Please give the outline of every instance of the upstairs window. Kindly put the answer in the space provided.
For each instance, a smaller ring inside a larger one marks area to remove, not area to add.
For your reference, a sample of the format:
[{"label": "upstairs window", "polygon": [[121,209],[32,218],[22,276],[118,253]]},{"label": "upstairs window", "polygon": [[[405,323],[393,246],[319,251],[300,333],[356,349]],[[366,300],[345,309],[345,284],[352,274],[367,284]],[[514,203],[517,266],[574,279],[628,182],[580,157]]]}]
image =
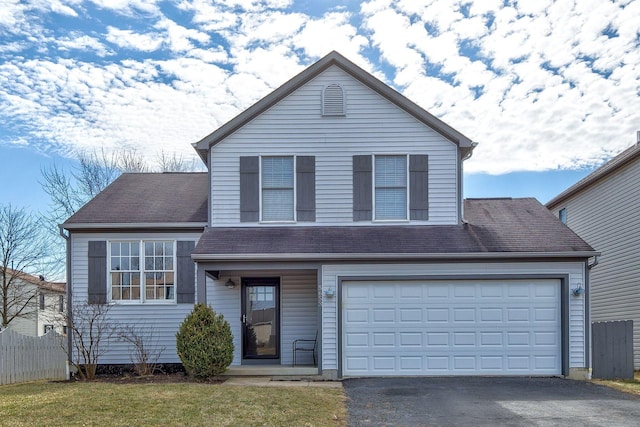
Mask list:
[{"label": "upstairs window", "polygon": [[407,220],[407,190],[408,186],[407,179],[407,155],[376,155],[374,164],[375,220]]},{"label": "upstairs window", "polygon": [[261,173],[262,213],[262,221],[295,221],[294,212],[294,165],[292,156],[262,157]]},{"label": "upstairs window", "polygon": [[322,116],[343,116],[346,114],[345,97],[344,91],[341,85],[334,83],[325,87],[322,93]]}]

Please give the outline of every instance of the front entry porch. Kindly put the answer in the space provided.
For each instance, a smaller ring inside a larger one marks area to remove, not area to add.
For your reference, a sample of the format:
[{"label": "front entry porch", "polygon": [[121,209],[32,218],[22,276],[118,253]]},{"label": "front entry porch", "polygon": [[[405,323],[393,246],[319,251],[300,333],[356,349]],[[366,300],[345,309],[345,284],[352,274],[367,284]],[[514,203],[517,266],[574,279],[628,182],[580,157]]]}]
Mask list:
[{"label": "front entry porch", "polygon": [[[320,335],[320,312],[318,278],[318,270],[305,265],[300,268],[265,269],[249,265],[227,265],[198,263],[199,275],[204,286],[198,289],[206,295],[205,301],[217,314],[222,314],[229,323],[234,337],[234,355],[232,364],[226,374],[232,376],[273,376],[300,377],[317,376],[322,370],[320,365],[321,347],[316,341]],[[312,349],[300,349],[302,341]],[[294,347],[298,350],[294,360]]]}]

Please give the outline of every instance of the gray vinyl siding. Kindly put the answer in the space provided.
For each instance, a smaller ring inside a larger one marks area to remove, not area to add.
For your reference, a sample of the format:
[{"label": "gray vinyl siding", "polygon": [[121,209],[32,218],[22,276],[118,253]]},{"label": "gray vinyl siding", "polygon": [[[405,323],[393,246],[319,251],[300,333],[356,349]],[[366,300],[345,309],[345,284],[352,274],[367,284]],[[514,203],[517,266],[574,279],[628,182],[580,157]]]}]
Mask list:
[{"label": "gray vinyl siding", "polygon": [[[123,326],[133,326],[143,330],[149,336],[153,335],[152,340],[159,348],[164,348],[159,363],[181,363],[176,353],[175,336],[180,324],[194,307],[194,303],[176,304],[137,304],[133,304],[113,304],[110,309],[109,316],[113,323]],[[72,233],[71,278],[73,289],[73,303],[77,304],[88,301],[88,241],[130,240],[145,239],[189,240],[196,242],[200,235],[196,233],[134,233],[86,234]],[[108,350],[98,361],[102,364],[131,364],[130,354],[131,346],[114,338],[108,344]]]},{"label": "gray vinyl siding", "polygon": [[634,320],[634,368],[640,370],[640,159],[632,163],[602,180],[597,182],[554,208],[553,212],[557,216],[560,209],[565,208],[567,215],[567,225],[596,250],[602,253],[598,265],[590,271],[591,321]]},{"label": "gray vinyl siding", "polygon": [[[429,156],[429,220],[415,221],[416,224],[454,224],[458,222],[458,199],[457,146],[381,96],[336,67],[331,67],[212,148],[210,167],[212,171],[211,184],[211,222],[213,226],[255,226],[260,224],[240,223],[239,157],[255,155],[315,155],[316,185],[316,223],[299,223],[303,226],[316,225],[369,225],[371,221],[353,222],[352,173],[352,156],[368,154],[420,154]],[[345,117],[321,116],[321,92],[323,87],[332,82],[341,83],[346,91],[347,113]]]},{"label": "gray vinyl siding", "polygon": [[[230,324],[234,338],[235,353],[232,365],[242,365],[242,332],[240,319],[241,315],[241,277],[280,277],[281,337],[281,364],[286,365],[292,364],[292,344],[295,339],[313,339],[318,329],[318,297],[317,274],[315,270],[288,270],[284,271],[251,271],[247,272],[229,271],[217,281],[207,276],[207,301],[216,313],[222,314]],[[299,363],[312,364],[312,359],[310,354],[300,355]],[[235,288],[231,289],[225,287],[225,283],[230,278],[237,284]]]},{"label": "gray vinyl siding", "polygon": [[[505,263],[453,263],[431,264],[360,264],[324,265],[322,269],[322,350],[322,365],[325,370],[338,369],[338,296],[328,297],[323,294],[329,288],[338,290],[338,277],[405,276],[458,276],[462,279],[490,275],[548,275],[569,276],[568,293],[580,283],[584,283],[584,262],[543,262],[533,263],[517,262]],[[568,294],[569,302],[569,368],[585,368],[586,363],[585,344],[585,314],[584,297],[574,297]]]}]

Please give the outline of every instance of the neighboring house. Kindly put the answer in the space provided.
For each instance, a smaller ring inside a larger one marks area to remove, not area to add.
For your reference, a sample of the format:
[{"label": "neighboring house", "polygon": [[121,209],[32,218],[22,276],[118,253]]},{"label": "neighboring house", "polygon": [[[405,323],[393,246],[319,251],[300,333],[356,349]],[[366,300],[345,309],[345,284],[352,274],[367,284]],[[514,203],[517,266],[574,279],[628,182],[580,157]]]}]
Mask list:
[{"label": "neighboring house", "polygon": [[637,144],[629,148],[547,203],[547,207],[581,237],[601,253],[597,266],[592,270],[586,294],[590,299],[593,321],[634,320],[634,365],[636,370],[640,368],[640,258],[638,254],[640,250],[640,133]]},{"label": "neighboring house", "polygon": [[15,275],[15,284],[11,286],[21,295],[18,299],[25,301],[29,300],[27,306],[21,311],[21,315],[15,318],[9,323],[9,327],[15,331],[25,335],[34,336],[41,336],[50,330],[54,330],[61,335],[66,334],[66,296],[65,283],[47,281],[41,275],[40,277],[8,269],[9,274]]},{"label": "neighboring house", "polygon": [[[583,295],[572,296],[572,291],[588,281],[587,260],[597,253],[533,199],[462,199],[462,164],[472,153],[475,143],[334,51],[194,145],[209,170],[207,174],[125,174],[62,225],[69,233],[70,255],[69,278],[74,302],[113,303],[110,314],[121,323],[154,325],[159,343],[167,347],[160,363],[178,362],[174,337],[179,324],[196,302],[207,303],[229,321],[234,336],[235,350],[232,366],[256,365],[263,368],[293,364],[293,341],[318,337],[318,373],[327,378],[396,375],[586,375],[589,364],[588,314]],[[101,363],[129,363],[126,345],[113,342]],[[312,363],[311,353],[297,355],[308,363]]]}]

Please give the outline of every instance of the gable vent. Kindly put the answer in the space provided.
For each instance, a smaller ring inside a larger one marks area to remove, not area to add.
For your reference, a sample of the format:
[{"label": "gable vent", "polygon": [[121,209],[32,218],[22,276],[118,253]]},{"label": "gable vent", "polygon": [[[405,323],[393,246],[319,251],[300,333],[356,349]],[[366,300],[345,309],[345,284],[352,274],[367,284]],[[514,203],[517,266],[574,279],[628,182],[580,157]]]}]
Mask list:
[{"label": "gable vent", "polygon": [[335,83],[327,86],[323,89],[322,106],[322,115],[327,116],[343,116],[346,114],[345,109],[345,100],[344,91],[341,85]]}]

